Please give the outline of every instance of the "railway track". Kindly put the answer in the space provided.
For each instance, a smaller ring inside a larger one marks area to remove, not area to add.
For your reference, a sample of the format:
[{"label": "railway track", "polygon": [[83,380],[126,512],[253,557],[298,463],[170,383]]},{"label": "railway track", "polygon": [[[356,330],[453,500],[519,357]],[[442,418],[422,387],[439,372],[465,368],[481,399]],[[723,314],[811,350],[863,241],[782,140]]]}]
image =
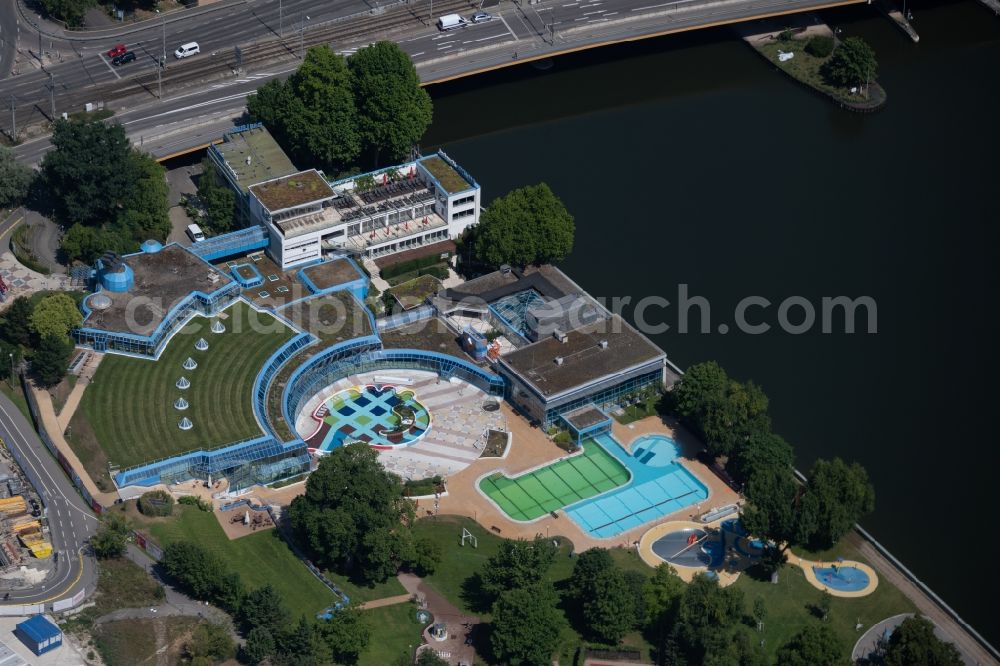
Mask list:
[{"label": "railway track", "polygon": [[[239,45],[242,63],[237,62],[236,48],[232,47],[196,59],[169,64],[162,72],[162,87],[165,94],[191,85],[234,76],[292,62],[299,58],[300,34],[296,31],[281,38],[273,37]],[[365,13],[342,17],[301,33],[301,41],[304,48],[330,43],[338,52],[388,38],[406,30],[428,25],[431,6],[430,0],[418,0],[414,2],[400,2],[377,14]],[[84,89],[70,90],[56,95],[57,109],[82,109],[86,103],[100,101],[113,107],[133,98],[155,99],[160,85],[155,67],[135,75]],[[18,115],[25,124],[47,119],[50,101],[46,90],[41,90],[36,99],[19,104]],[[478,6],[469,0],[437,0],[434,4],[434,15],[467,11]]]}]

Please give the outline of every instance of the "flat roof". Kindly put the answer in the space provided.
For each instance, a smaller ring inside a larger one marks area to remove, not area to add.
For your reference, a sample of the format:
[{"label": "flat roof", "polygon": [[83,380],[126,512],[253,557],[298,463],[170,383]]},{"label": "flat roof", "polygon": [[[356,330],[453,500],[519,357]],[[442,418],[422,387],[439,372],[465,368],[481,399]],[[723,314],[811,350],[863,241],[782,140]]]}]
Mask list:
[{"label": "flat roof", "polygon": [[302,274],[306,276],[318,289],[322,290],[359,279],[364,277],[348,259],[338,258],[301,269]]},{"label": "flat roof", "polygon": [[576,430],[579,431],[610,421],[610,417],[594,405],[587,405],[571,412],[562,414],[562,418]]},{"label": "flat roof", "polygon": [[140,253],[123,257],[125,263],[134,271],[134,286],[126,292],[112,292],[104,289],[100,293],[110,299],[111,304],[103,310],[94,310],[80,326],[86,328],[148,336],[154,332],[169,311],[196,290],[208,294],[215,292],[233,282],[231,276],[208,264],[187,249],[171,243],[156,253]]},{"label": "flat roof", "polygon": [[250,185],[292,174],[298,171],[265,127],[261,127],[226,135],[226,141],[215,146],[235,176],[238,186],[245,193]]},{"label": "flat roof", "polygon": [[315,202],[334,197],[335,192],[315,168],[259,183],[249,187],[250,192],[272,213],[282,210]]},{"label": "flat roof", "polygon": [[419,161],[437,180],[440,184],[448,193],[452,194],[464,191],[472,188],[471,184],[455,169],[443,159],[439,156],[435,155]]},{"label": "flat roof", "polygon": [[[500,357],[500,362],[522,379],[532,385],[544,396],[551,397],[640,365],[665,358],[665,353],[621,319],[617,314],[565,333],[565,343],[549,336]],[[606,340],[606,347],[600,344]]]},{"label": "flat roof", "polygon": [[36,615],[28,619],[17,624],[16,628],[35,641],[40,642],[61,635],[60,629],[54,624],[41,615]]}]

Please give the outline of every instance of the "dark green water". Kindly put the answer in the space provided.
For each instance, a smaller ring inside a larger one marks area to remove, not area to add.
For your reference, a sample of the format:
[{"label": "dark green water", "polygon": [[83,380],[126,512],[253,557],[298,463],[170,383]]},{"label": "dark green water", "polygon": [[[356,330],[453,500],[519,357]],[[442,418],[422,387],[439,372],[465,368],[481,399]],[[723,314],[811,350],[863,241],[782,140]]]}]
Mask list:
[{"label": "dark green water", "polygon": [[[915,45],[870,7],[826,13],[825,20],[869,41],[876,50],[890,104],[873,117],[849,114],[782,77],[724,29],[571,56],[544,73],[526,66],[434,89],[436,122],[423,148],[443,146],[483,184],[487,199],[521,185],[547,181],[577,217],[576,249],[563,268],[593,294],[607,297],[661,295],[675,302],[678,283],[711,302],[713,325],[732,320],[733,305],[744,296],[761,295],[776,303],[789,296],[872,296],[878,305],[878,334],[680,334],[675,329],[653,337],[680,366],[716,358],[736,377],[758,381],[770,396],[775,429],[796,446],[799,467],[806,470],[815,458],[838,456],[865,464],[877,486],[878,508],[863,524],[992,642],[1000,643],[994,608],[1000,589],[992,569],[998,462],[996,427],[1000,375],[997,250],[1000,192],[1000,21],[977,3],[912,5],[922,43]],[[658,318],[675,325],[676,307]]]}]

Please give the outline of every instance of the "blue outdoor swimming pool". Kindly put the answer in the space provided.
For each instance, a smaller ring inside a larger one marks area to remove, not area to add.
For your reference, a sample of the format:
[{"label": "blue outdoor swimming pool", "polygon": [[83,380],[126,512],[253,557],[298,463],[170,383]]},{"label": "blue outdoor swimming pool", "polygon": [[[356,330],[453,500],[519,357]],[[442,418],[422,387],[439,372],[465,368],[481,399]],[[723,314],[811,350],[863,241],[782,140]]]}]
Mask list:
[{"label": "blue outdoor swimming pool", "polygon": [[868,587],[871,580],[865,571],[850,566],[822,567],[813,566],[813,572],[820,583],[832,589],[845,592],[861,591]]},{"label": "blue outdoor swimming pool", "polygon": [[634,454],[630,454],[610,434],[602,434],[595,438],[596,442],[622,463],[631,474],[631,480],[624,485],[600,495],[569,506],[565,511],[586,533],[598,538],[609,538],[633,528],[705,500],[708,496],[707,487],[676,460],[679,451],[673,439],[663,435],[648,435],[637,440],[632,447]]}]

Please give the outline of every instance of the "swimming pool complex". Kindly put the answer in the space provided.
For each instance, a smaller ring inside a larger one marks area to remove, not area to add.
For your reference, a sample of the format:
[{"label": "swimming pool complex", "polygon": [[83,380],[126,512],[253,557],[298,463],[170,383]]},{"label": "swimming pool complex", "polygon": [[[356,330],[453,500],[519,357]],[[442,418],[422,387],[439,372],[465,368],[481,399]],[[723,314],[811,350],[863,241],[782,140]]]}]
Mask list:
[{"label": "swimming pool complex", "polygon": [[639,525],[675,512],[709,497],[707,487],[676,461],[679,449],[672,439],[663,435],[647,435],[633,442],[631,455],[608,433],[584,441],[583,452],[511,479],[497,473],[482,479],[478,487],[512,520],[529,521],[561,508],[587,533],[597,538],[610,538]]},{"label": "swimming pool complex", "polygon": [[305,440],[310,447],[326,452],[350,442],[361,442],[369,444],[376,448],[391,448],[413,444],[430,429],[431,419],[429,411],[416,400],[414,392],[389,385],[367,385],[343,390],[326,399],[314,412],[312,416],[318,423],[317,430]]}]

